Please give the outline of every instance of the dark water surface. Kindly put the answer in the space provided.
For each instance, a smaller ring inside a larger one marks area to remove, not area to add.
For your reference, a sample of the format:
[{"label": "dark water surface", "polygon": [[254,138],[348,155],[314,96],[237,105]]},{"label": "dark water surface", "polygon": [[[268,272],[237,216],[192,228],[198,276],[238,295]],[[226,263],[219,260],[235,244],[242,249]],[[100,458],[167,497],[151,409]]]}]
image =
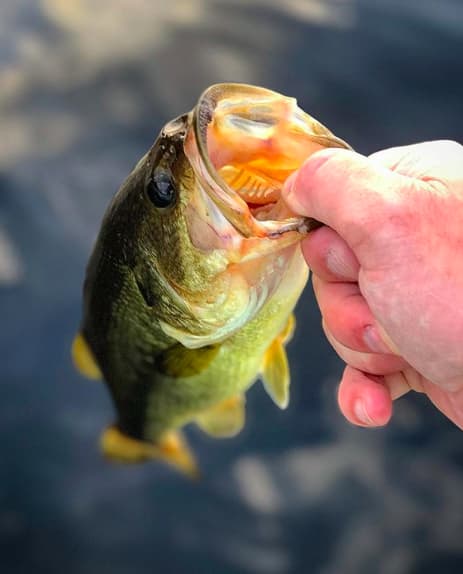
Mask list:
[{"label": "dark water surface", "polygon": [[298,333],[289,350],[293,370],[292,403],[287,412],[278,411],[257,384],[249,394],[247,428],[236,440],[216,442],[193,430],[189,433],[203,468],[204,481],[195,485],[157,464],[125,468],[108,465],[98,453],[97,436],[114,415],[104,386],[83,380],[72,370],[68,349],[80,315],[80,292],[84,267],[105,206],[133,165],[151,144],[163,123],[193,106],[201,90],[218,81],[239,81],[263,85],[297,97],[301,106],[364,154],[393,145],[440,138],[462,139],[463,3],[458,0],[291,0],[217,1],[79,0],[7,0],[0,4],[0,343],[1,362],[0,573],[135,574],[153,573],[358,574],[450,574],[463,572],[463,440],[460,432],[417,395],[399,400],[392,423],[385,430],[367,431],[350,427],[336,410],[335,389],[342,366],[321,336],[318,313],[309,287],[298,309]]}]

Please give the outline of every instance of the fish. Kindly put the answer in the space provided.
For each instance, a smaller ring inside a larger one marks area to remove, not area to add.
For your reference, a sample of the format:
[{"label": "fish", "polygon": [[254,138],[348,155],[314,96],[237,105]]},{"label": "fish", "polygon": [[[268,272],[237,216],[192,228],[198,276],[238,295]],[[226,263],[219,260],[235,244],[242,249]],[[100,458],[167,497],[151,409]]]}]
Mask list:
[{"label": "fish", "polygon": [[285,347],[295,331],[294,308],[306,284],[309,272],[300,251],[300,240],[319,223],[292,213],[280,195],[285,181],[313,153],[325,147],[350,147],[299,107],[296,100],[263,87],[228,83],[212,85],[202,94],[193,110],[167,123],[147,153],[138,162],[108,206],[87,267],[83,290],[82,322],[71,348],[75,366],[86,378],[103,380],[109,389],[116,413],[114,422],[103,432],[100,441],[104,455],[113,460],[130,463],[158,459],[192,477],[199,476],[198,465],[182,428],[192,423],[216,438],[234,437],[245,425],[245,393],[259,377],[272,400],[283,410],[289,403],[290,372]]}]

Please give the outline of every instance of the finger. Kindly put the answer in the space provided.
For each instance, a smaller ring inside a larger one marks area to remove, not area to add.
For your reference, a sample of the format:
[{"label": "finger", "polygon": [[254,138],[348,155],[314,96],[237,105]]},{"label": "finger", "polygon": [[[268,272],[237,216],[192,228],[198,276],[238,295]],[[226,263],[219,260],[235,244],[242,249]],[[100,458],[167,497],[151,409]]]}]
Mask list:
[{"label": "finger", "polygon": [[361,155],[351,151],[335,149],[326,149],[312,155],[295,174],[287,180],[283,192],[285,200],[293,211],[313,218],[329,226],[342,236],[354,251],[361,245],[373,245],[380,229],[388,219],[402,212],[402,199],[404,192],[410,185],[410,178],[404,177]]},{"label": "finger", "polygon": [[332,229],[326,226],[324,226],[312,232],[303,240],[301,245],[304,256],[309,266],[315,274],[327,281],[358,281],[359,264],[353,252],[344,240]]},{"label": "finger", "polygon": [[391,395],[392,400],[396,400],[410,391],[413,390],[417,392],[424,392],[421,383],[421,377],[413,368],[409,367],[400,371],[388,375],[384,377],[385,383],[388,387]]},{"label": "finger", "polygon": [[369,352],[367,353],[354,350],[344,345],[337,340],[330,331],[324,322],[322,322],[323,329],[328,340],[338,355],[345,363],[358,370],[375,375],[386,375],[394,373],[408,367],[408,365],[404,359],[398,356],[387,354],[373,353]]},{"label": "finger", "polygon": [[398,146],[378,151],[373,153],[368,156],[369,159],[374,161],[393,171],[398,171],[404,175],[410,175],[408,170],[404,168],[404,164],[408,163],[408,159],[411,157],[416,157],[416,154],[422,155],[425,151],[422,147],[426,144],[421,143],[402,146]]},{"label": "finger", "polygon": [[422,389],[427,395],[436,407],[440,410],[461,429],[463,429],[463,388],[453,391],[447,391],[439,386],[432,383],[424,379],[422,382]]},{"label": "finger", "polygon": [[412,390],[424,393],[422,385],[418,380],[420,376],[411,368],[382,377],[368,374],[347,366],[344,372],[338,392],[338,401],[341,411],[350,422],[363,426],[381,426],[387,423],[392,413],[392,402]]},{"label": "finger", "polygon": [[348,348],[366,353],[372,353],[393,354],[389,346],[384,342],[383,338],[369,307],[361,294],[357,283],[346,283],[326,281],[313,274],[312,281],[317,300],[324,322],[332,336],[340,343]]},{"label": "finger", "polygon": [[412,390],[416,392],[425,393],[435,406],[440,410],[451,420],[458,426],[463,429],[463,411],[462,407],[463,401],[463,388],[456,391],[448,391],[422,377],[415,369],[410,367],[400,372],[385,376],[384,379],[385,383],[389,389],[392,399],[394,400]]},{"label": "finger", "polygon": [[454,141],[446,140],[438,140],[391,148],[374,153],[369,156],[371,160],[403,175],[415,177],[424,181],[430,181],[429,173],[433,174],[433,179],[442,178],[442,180],[460,182],[463,175],[463,168],[461,159],[463,151],[462,145]]},{"label": "finger", "polygon": [[346,418],[354,424],[369,427],[383,426],[389,422],[392,414],[392,400],[388,388],[381,377],[372,376],[354,368],[347,366],[344,371],[340,386],[338,392],[338,403],[341,411]]}]

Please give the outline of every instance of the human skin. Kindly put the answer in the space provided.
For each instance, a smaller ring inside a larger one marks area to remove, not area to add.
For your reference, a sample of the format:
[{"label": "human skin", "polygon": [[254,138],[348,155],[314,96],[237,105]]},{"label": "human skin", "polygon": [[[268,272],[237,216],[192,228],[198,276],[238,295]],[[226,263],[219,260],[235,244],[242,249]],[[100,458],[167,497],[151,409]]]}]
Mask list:
[{"label": "human skin", "polygon": [[286,202],[296,213],[314,218],[326,225],[309,234],[302,242],[303,253],[313,272],[313,284],[327,338],[346,365],[338,391],[339,406],[346,418],[354,424],[365,426],[384,426],[391,418],[393,401],[411,390],[422,392],[455,424],[463,429],[463,145],[450,141],[436,141],[384,150],[367,157],[345,150],[323,150],[313,155],[287,182],[283,192]]}]

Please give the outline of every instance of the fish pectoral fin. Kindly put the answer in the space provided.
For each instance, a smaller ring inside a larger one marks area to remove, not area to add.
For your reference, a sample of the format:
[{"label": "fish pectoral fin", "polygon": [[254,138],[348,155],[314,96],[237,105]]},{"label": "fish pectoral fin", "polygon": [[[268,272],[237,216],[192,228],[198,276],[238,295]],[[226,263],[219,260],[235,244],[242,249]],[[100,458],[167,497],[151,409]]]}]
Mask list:
[{"label": "fish pectoral fin", "polygon": [[192,376],[200,373],[206,369],[217,354],[221,345],[210,345],[195,349],[189,349],[180,344],[177,344],[163,351],[156,361],[158,370],[163,374],[176,378]]},{"label": "fish pectoral fin", "polygon": [[296,327],[296,323],[295,314],[291,313],[284,328],[278,337],[284,345],[291,341]]},{"label": "fish pectoral fin", "polygon": [[159,443],[153,443],[133,438],[125,434],[115,426],[110,426],[103,433],[100,442],[104,455],[114,461],[125,463],[137,463],[157,459],[167,463],[191,478],[199,478],[199,470],[195,459],[184,438],[180,432],[176,431],[170,431],[164,434]]},{"label": "fish pectoral fin", "polygon": [[244,395],[237,395],[237,396],[229,398],[210,408],[196,417],[196,423],[206,433],[216,438],[221,438],[232,437],[238,434],[243,428],[245,421],[245,399]]},{"label": "fish pectoral fin", "polygon": [[290,375],[288,362],[286,352],[284,347],[291,339],[294,333],[296,324],[295,315],[292,313],[289,317],[285,326],[267,350],[264,356],[262,368],[262,376],[264,387],[271,398],[280,408],[285,409],[289,403],[289,395]]},{"label": "fish pectoral fin", "polygon": [[71,351],[73,362],[77,370],[84,376],[90,379],[98,380],[103,378],[99,367],[90,348],[82,334],[79,332],[75,337],[73,341]]},{"label": "fish pectoral fin", "polygon": [[288,362],[284,346],[279,336],[270,346],[266,352],[264,358],[262,372],[262,377],[264,386],[267,392],[272,399],[281,409],[285,409],[288,405],[289,401],[289,390],[290,378]]}]

